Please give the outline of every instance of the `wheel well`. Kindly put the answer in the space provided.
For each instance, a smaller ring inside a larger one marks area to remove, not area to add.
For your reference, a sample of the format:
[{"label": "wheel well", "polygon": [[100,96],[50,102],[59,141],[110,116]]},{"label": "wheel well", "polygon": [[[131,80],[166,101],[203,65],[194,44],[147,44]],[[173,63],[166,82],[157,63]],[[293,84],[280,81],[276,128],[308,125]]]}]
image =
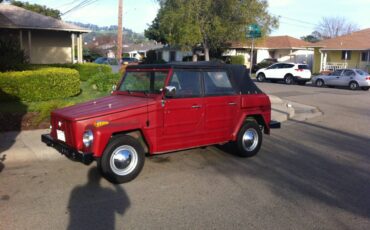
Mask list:
[{"label": "wheel well", "polygon": [[143,148],[145,153],[148,153],[149,151],[148,145],[146,140],[145,139],[144,135],[142,134],[141,130],[132,130],[130,131],[126,131],[113,133],[112,136],[112,137],[114,136],[123,135],[127,135],[132,137],[136,139],[140,144]]},{"label": "wheel well", "polygon": [[290,73],[288,73],[283,77],[285,78],[289,76],[293,77],[294,76]]},{"label": "wheel well", "polygon": [[354,80],[353,80],[349,82],[349,84],[354,83],[358,84],[358,82]]},{"label": "wheel well", "polygon": [[265,131],[265,129],[266,125],[264,120],[262,116],[263,115],[256,114],[254,115],[248,115],[245,120],[248,121],[253,121],[257,122],[260,126],[262,126]]}]

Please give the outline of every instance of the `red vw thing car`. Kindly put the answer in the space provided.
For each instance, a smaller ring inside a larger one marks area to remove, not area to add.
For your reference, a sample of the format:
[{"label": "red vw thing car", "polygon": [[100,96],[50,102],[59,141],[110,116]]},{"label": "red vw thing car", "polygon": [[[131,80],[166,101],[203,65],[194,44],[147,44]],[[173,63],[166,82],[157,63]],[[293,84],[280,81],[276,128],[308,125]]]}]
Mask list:
[{"label": "red vw thing car", "polygon": [[[100,99],[56,110],[51,113],[51,133],[42,135],[42,141],[72,159],[88,164],[95,160],[104,177],[114,183],[123,183],[132,180],[139,174],[143,167],[146,154],[152,155],[199,147],[232,142],[235,147],[235,152],[243,157],[249,157],[258,153],[262,143],[262,133],[269,134],[271,126],[271,106],[269,98],[252,82],[244,66],[207,63],[190,63],[188,64],[173,64],[128,66],[121,81],[111,95]],[[273,127],[279,127],[280,123],[275,123]]]}]

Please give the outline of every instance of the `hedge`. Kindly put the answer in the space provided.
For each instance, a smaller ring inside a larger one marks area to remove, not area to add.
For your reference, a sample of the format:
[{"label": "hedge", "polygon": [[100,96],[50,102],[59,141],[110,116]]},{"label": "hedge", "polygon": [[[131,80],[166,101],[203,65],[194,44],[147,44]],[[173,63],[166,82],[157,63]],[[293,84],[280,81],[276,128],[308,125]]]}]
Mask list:
[{"label": "hedge", "polygon": [[98,91],[103,92],[109,92],[112,90],[112,86],[117,84],[120,80],[121,79],[121,75],[118,73],[108,73],[110,74],[104,73],[100,73],[93,75],[88,81],[90,85],[97,89]]},{"label": "hedge", "polygon": [[39,101],[62,98],[73,96],[80,92],[80,85],[79,74],[76,70],[65,68],[42,68],[44,69],[0,73],[0,101],[16,100],[29,101]]},{"label": "hedge", "polygon": [[98,73],[112,73],[112,69],[109,65],[93,63],[84,63],[82,64],[37,64],[25,66],[24,68],[28,70],[33,70],[46,68],[53,67],[57,67],[74,69],[78,71],[80,76],[80,80],[82,81],[86,81],[92,76]]},{"label": "hedge", "polygon": [[237,64],[244,65],[245,63],[245,57],[242,55],[238,55],[240,56],[231,56],[230,59],[231,64]]}]

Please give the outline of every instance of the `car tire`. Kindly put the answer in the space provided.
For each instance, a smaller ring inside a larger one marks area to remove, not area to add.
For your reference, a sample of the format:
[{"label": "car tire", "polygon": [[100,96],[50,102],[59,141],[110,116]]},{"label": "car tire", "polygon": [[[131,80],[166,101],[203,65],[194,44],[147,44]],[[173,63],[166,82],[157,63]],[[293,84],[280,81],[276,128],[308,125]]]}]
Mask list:
[{"label": "car tire", "polygon": [[285,76],[284,79],[285,84],[290,85],[294,83],[294,80],[292,75],[290,74],[289,74]]},{"label": "car tire", "polygon": [[362,90],[367,91],[368,91],[370,87],[361,87]]},{"label": "car tire", "polygon": [[359,87],[358,83],[354,81],[353,81],[349,83],[349,88],[352,90],[357,90]]},{"label": "car tire", "polygon": [[317,87],[321,87],[325,86],[325,84],[323,80],[321,79],[317,79],[319,80],[316,80],[315,84]]},{"label": "car tire", "polygon": [[237,151],[237,155],[241,157],[251,157],[257,154],[261,146],[262,142],[262,132],[257,122],[253,121],[246,121],[240,130],[238,134],[237,139],[235,143]]},{"label": "car tire", "polygon": [[266,80],[265,75],[264,73],[260,73],[256,76],[258,77],[256,78],[258,82],[264,82]]},{"label": "car tire", "polygon": [[113,183],[117,183],[118,184],[128,182],[136,178],[141,171],[144,165],[145,157],[144,151],[140,143],[134,138],[130,136],[124,135],[120,135],[112,138],[105,149],[101,159],[98,162],[98,166],[106,179]]}]

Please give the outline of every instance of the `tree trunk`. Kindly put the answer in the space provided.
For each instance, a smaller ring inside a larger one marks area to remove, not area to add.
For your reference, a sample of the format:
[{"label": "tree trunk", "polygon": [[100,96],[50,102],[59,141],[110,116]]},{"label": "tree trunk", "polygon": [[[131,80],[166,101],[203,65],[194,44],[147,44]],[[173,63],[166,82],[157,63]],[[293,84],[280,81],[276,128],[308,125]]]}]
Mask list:
[{"label": "tree trunk", "polygon": [[205,46],[204,49],[205,61],[209,61],[210,60],[209,53],[209,48]]},{"label": "tree trunk", "polygon": [[198,57],[196,53],[193,51],[192,61],[195,62],[199,61],[198,60]]}]

